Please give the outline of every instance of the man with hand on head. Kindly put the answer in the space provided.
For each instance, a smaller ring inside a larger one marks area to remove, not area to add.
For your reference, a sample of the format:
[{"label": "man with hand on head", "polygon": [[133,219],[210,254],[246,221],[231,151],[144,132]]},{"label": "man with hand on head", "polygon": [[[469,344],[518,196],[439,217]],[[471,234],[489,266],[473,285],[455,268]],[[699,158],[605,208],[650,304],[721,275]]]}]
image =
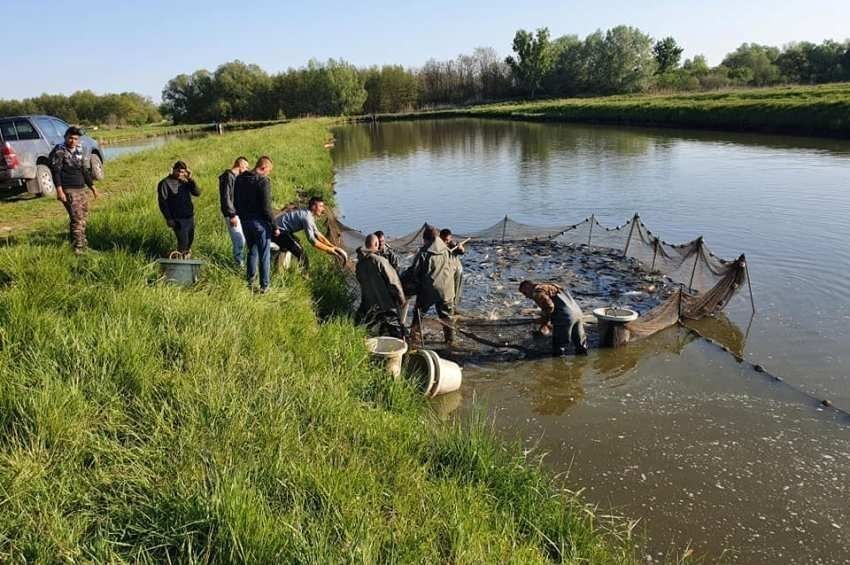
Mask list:
[{"label": "man with hand on head", "polygon": [[241,224],[234,205],[234,191],[236,179],[240,174],[248,170],[249,166],[247,158],[240,156],[234,162],[232,167],[224,171],[219,177],[220,206],[232,243],[232,249],[234,261],[239,268],[243,265],[243,251],[245,243],[245,238]]},{"label": "man with hand on head", "polygon": [[200,196],[201,192],[192,177],[192,173],[184,161],[179,160],[173,165],[171,174],[160,181],[157,187],[158,204],[168,226],[174,231],[177,241],[177,251],[185,258],[190,258],[195,231],[194,206],[191,198]]},{"label": "man with hand on head", "polygon": [[83,132],[78,128],[72,126],[67,129],[64,136],[64,143],[58,145],[51,151],[49,158],[57,199],[62,202],[69,216],[69,226],[70,234],[75,253],[80,254],[84,253],[87,248],[86,229],[88,210],[88,197],[86,193],[86,186],[90,189],[94,198],[98,198],[99,194],[94,184],[94,180],[90,170],[84,164],[83,150],[79,140]]},{"label": "man with hand on head", "polygon": [[242,225],[248,250],[246,278],[251,288],[259,266],[260,292],[267,293],[270,282],[270,241],[277,231],[273,226],[274,214],[272,206],[270,174],[273,168],[272,160],[266,156],[261,156],[253,169],[244,172],[237,177],[234,188],[234,207]]},{"label": "man with hand on head", "polygon": [[335,257],[344,265],[348,260],[348,254],[342,249],[337,247],[318,230],[315,220],[323,215],[325,211],[325,203],[321,197],[315,196],[309,199],[308,208],[299,208],[288,210],[280,214],[275,220],[275,227],[279,230],[279,234],[275,236],[274,241],[282,251],[288,251],[298,260],[303,269],[307,269],[309,265],[306,253],[294,234],[300,231],[304,232],[309,242],[317,249]]}]

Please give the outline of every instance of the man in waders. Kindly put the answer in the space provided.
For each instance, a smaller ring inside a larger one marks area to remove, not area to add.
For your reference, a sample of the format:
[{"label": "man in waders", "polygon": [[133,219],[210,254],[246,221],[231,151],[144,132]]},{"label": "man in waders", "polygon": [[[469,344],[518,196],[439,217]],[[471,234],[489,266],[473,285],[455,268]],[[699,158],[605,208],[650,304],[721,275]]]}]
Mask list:
[{"label": "man in waders", "polygon": [[380,255],[378,245],[378,238],[373,234],[366,237],[364,246],[357,249],[356,277],[361,288],[361,303],[355,315],[355,323],[368,325],[377,325],[380,335],[388,335],[401,338],[403,334],[400,321],[400,311],[405,302],[404,292],[397,273],[388,260]]},{"label": "man in waders", "polygon": [[526,280],[520,284],[519,289],[522,294],[536,302],[543,312],[541,323],[540,332],[544,334],[551,330],[553,356],[560,356],[565,355],[568,346],[571,341],[577,354],[587,354],[587,340],[584,329],[583,316],[581,309],[569,292],[556,284],[548,283],[535,283]]},{"label": "man in waders", "polygon": [[194,208],[191,198],[200,196],[201,192],[192,177],[191,171],[184,161],[177,161],[173,166],[171,174],[160,181],[157,187],[158,204],[168,226],[174,231],[177,242],[177,251],[185,258],[190,258],[195,232]]},{"label": "man in waders", "polygon": [[234,204],[234,191],[236,179],[240,174],[248,170],[249,166],[247,158],[239,156],[234,162],[232,167],[224,171],[219,177],[220,208],[230,235],[234,261],[238,268],[243,265],[243,251],[245,244],[245,238],[242,226]]},{"label": "man in waders", "polygon": [[389,261],[390,264],[398,273],[400,265],[400,258],[396,252],[392,249],[386,241],[385,235],[383,231],[379,230],[374,233],[378,240],[378,254]]},{"label": "man in waders", "polygon": [[[448,247],[438,236],[437,229],[428,225],[423,234],[423,245],[414,259],[413,264],[401,275],[406,288],[411,289],[417,295],[415,317],[412,324],[410,333],[412,342],[422,342],[421,325],[421,315],[428,312],[432,306],[436,309],[439,318],[445,323],[451,323],[454,312],[455,284],[454,267]],[[444,325],[443,329],[446,345],[453,345],[454,332],[452,328]]]},{"label": "man in waders", "polygon": [[445,228],[440,231],[440,237],[448,247],[455,271],[454,277],[455,287],[454,309],[456,313],[461,300],[462,292],[463,266],[460,257],[465,253],[464,244],[456,242],[450,229]]},{"label": "man in waders", "polygon": [[53,180],[56,190],[56,198],[62,202],[69,216],[69,228],[72,244],[76,254],[83,254],[87,248],[86,229],[88,210],[88,197],[86,191],[86,186],[90,189],[93,197],[97,199],[99,194],[94,184],[94,180],[90,170],[84,164],[83,150],[79,140],[83,132],[78,128],[72,126],[67,129],[64,136],[64,143],[54,147],[49,156]]},{"label": "man in waders", "polygon": [[275,219],[275,227],[279,230],[279,234],[274,237],[274,241],[282,251],[289,251],[299,262],[304,270],[307,270],[309,265],[306,253],[294,234],[300,231],[304,232],[309,242],[317,249],[335,257],[343,264],[347,263],[348,257],[345,251],[337,247],[320,232],[316,226],[315,219],[322,216],[325,210],[324,200],[320,197],[311,197],[306,209],[298,208],[285,211]]}]

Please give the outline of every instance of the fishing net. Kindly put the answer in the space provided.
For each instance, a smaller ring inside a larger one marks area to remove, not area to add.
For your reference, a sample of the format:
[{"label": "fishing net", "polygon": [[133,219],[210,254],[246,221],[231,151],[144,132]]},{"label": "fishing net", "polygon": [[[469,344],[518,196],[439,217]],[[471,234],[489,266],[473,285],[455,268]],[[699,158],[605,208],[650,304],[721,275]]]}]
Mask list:
[{"label": "fishing net", "polygon": [[[585,312],[598,305],[622,304],[624,294],[640,294],[646,287],[658,285],[658,289],[649,299],[629,306],[639,312],[640,317],[627,325],[632,340],[648,337],[683,320],[697,320],[719,313],[747,280],[746,260],[743,255],[734,260],[722,259],[710,251],[701,237],[682,244],[669,244],[651,231],[636,215],[617,227],[605,227],[593,216],[578,223],[558,226],[540,227],[517,222],[507,217],[485,229],[456,235],[456,239],[472,238],[473,247],[484,246],[489,252],[481,259],[490,270],[488,278],[514,286],[520,279],[516,272],[509,272],[508,265],[518,261],[516,253],[533,255],[523,278],[542,280],[537,267],[543,260],[570,261],[568,272],[585,265],[600,274],[599,280],[613,279],[604,292],[593,294],[575,290],[575,281],[563,280],[569,273],[554,274],[554,281],[572,289]],[[474,308],[455,320],[456,330],[479,346],[520,350],[526,353],[548,347],[548,342],[527,337],[536,322],[533,317],[497,316]],[[350,252],[363,244],[365,233],[346,226],[333,216],[329,220],[330,235]],[[410,256],[420,248],[425,224],[418,230],[400,237],[388,238],[388,242],[396,252]],[[515,251],[503,266],[489,257],[509,248]],[[615,284],[623,278],[630,281],[631,289]],[[629,278],[633,271],[641,271],[643,278]],[[588,331],[593,342],[594,332],[591,326]]]}]

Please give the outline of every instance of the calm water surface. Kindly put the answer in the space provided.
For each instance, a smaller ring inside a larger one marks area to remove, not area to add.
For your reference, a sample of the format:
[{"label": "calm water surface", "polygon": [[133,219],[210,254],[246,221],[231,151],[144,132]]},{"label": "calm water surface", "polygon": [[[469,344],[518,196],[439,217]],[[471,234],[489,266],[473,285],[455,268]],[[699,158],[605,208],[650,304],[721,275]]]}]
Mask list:
[{"label": "calm water surface", "polygon": [[[336,130],[337,191],[346,224],[364,230],[382,229],[397,236],[414,230],[427,221],[462,232],[490,226],[506,214],[519,221],[540,225],[570,224],[595,214],[604,225],[619,225],[637,211],[648,226],[667,241],[686,241],[702,234],[712,251],[728,258],[747,253],[758,312],[751,321],[749,303],[740,295],[727,311],[731,323],[705,326],[749,359],[762,364],[799,389],[850,411],[850,284],[850,142],[802,138],[477,120],[463,120],[344,126]],[[690,542],[699,553],[738,562],[846,563],[850,558],[850,419],[819,408],[813,399],[753,372],[713,346],[679,329],[671,329],[626,350],[593,352],[587,359],[555,360],[507,366],[466,367],[463,394],[441,400],[440,409],[483,407],[496,415],[496,427],[547,455],[544,460],[552,469],[569,472],[571,485],[585,488],[590,501],[640,519],[650,541],[646,551],[652,556],[674,543]]]}]

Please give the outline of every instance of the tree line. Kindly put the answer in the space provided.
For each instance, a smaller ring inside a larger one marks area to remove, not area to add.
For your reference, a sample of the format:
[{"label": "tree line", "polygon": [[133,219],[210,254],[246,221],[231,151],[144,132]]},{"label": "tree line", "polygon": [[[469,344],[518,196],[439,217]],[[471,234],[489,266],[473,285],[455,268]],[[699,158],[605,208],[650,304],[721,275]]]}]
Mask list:
[{"label": "tree line", "polygon": [[97,95],[85,90],[67,97],[46,95],[22,101],[0,101],[0,114],[49,113],[76,123],[105,124],[141,124],[159,120],[164,114],[176,123],[199,123],[240,120],[262,120],[313,115],[342,115],[384,113],[513,99],[603,95],[656,92],[713,90],[730,87],[820,83],[850,81],[850,42],[794,43],[780,48],[745,42],[712,68],[701,54],[682,61],[683,49],[672,36],[656,40],[634,27],[620,26],[605,31],[599,30],[585,37],[567,35],[552,39],[547,28],[517,31],[512,42],[512,55],[502,59],[493,48],[479,48],[450,60],[430,60],[416,70],[395,65],[359,68],[343,60],[311,61],[305,66],[271,74],[256,65],[236,61],[225,63],[212,72],[204,69],[174,77],[164,86],[161,106],[157,109],[149,99],[132,93]]},{"label": "tree line", "polygon": [[89,90],[82,90],[74,93],[69,96],[44,94],[40,96],[21,100],[0,100],[0,116],[39,114],[46,114],[56,116],[72,124],[103,125],[115,126],[120,125],[140,125],[161,121],[162,117],[157,106],[151,99],[136,93],[128,92],[117,94],[98,95]]}]

